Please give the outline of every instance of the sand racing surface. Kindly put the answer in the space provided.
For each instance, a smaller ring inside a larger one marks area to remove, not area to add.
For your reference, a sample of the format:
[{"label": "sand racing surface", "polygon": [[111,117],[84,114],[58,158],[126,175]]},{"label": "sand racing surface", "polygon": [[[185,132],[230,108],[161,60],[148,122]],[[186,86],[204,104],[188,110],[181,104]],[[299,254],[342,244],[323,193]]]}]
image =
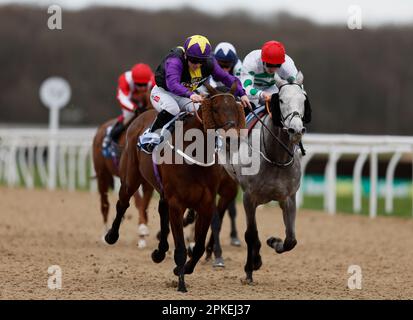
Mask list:
[{"label": "sand racing surface", "polygon": [[[260,207],[257,214],[262,250],[263,267],[254,274],[255,285],[243,285],[240,280],[245,277],[243,269],[246,258],[246,246],[242,236],[245,230],[245,220],[242,206],[238,204],[238,224],[242,247],[238,248],[229,245],[229,218],[225,217],[221,238],[226,265],[225,269],[213,269],[211,263],[202,259],[192,275],[186,276],[188,294],[176,292],[176,278],[172,272],[174,265],[172,249],[168,253],[165,261],[159,264],[152,263],[150,254],[157,245],[155,237],[158,227],[157,201],[152,200],[149,213],[151,234],[148,240],[148,248],[137,249],[137,212],[132,204],[120,229],[120,239],[114,246],[102,244],[103,225],[99,210],[98,195],[87,192],[77,192],[12,189],[0,187],[0,299],[413,299],[413,219],[382,217],[373,220],[366,217],[339,214],[333,217],[321,212],[300,210],[297,219],[297,246],[293,251],[279,255],[264,243],[269,236],[284,236],[281,212],[277,206]],[[51,290],[47,287],[48,269],[52,265],[60,265],[62,272],[62,290]],[[362,290],[350,290],[347,285],[350,275],[347,271],[350,265],[360,265],[362,272]],[[110,198],[112,220],[116,198],[113,193]],[[169,247],[173,248],[173,241],[170,235]]]}]

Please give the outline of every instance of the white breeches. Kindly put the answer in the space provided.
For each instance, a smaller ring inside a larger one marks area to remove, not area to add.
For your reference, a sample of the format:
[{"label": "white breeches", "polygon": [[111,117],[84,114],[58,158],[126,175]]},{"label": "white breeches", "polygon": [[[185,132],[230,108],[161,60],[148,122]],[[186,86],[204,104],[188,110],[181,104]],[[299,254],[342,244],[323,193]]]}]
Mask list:
[{"label": "white breeches", "polygon": [[159,112],[163,110],[167,111],[173,115],[177,115],[181,111],[194,111],[194,106],[198,111],[199,105],[198,103],[192,103],[191,99],[175,95],[158,86],[154,86],[151,92],[150,97],[153,107]]}]

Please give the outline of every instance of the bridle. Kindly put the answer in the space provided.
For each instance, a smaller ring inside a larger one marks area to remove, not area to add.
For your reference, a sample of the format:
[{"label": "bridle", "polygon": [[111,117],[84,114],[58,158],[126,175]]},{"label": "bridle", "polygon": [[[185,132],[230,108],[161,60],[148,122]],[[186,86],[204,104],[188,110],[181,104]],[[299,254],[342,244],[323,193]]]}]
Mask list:
[{"label": "bridle", "polygon": [[[215,98],[221,96],[229,96],[233,98],[236,102],[236,99],[234,95],[230,93],[218,93],[206,98],[207,99],[212,101]],[[195,115],[200,123],[202,124],[203,122],[202,118],[200,117],[198,112],[193,101],[191,101],[184,105],[185,106],[192,102],[193,107],[193,111],[192,111]],[[221,129],[232,123],[234,121],[227,121],[224,125],[216,129]]]},{"label": "bridle", "polygon": [[[303,118],[298,111],[293,111],[284,117],[281,111],[280,113],[281,119],[280,121],[283,126],[283,129],[289,132],[289,131],[291,128],[286,126],[285,122],[290,118],[289,124],[294,119],[292,118],[298,117],[302,120]],[[285,83],[279,87],[279,92],[281,92],[281,90],[284,86],[291,85],[298,85],[303,92],[303,86],[297,83]]]},{"label": "bridle", "polygon": [[[272,132],[264,122],[267,116],[265,116],[264,121],[260,121],[262,125],[260,131],[260,141],[262,138],[263,148],[263,152],[260,151],[261,156],[268,162],[274,165],[281,167],[287,167],[291,165],[294,161],[295,145],[294,146],[294,150],[292,151]],[[291,159],[283,163],[276,162],[270,159],[266,156],[267,152],[266,150],[265,139],[263,139],[263,135],[262,133],[264,127],[275,139],[291,157]],[[290,133],[292,129],[286,125],[286,120],[290,119],[289,123],[296,117],[300,117],[301,120],[303,118],[298,111],[294,111],[288,114],[284,117],[280,109],[280,111],[282,130]],[[289,85],[297,85],[303,90],[302,86],[296,83],[285,83],[278,88],[280,92],[283,87]],[[272,120],[272,113],[269,107],[269,103],[270,102],[266,101],[266,106],[267,112]],[[302,145],[302,143],[300,140],[299,146],[301,150],[303,155],[305,155],[305,151]],[[257,119],[261,120],[257,115],[253,112]]]}]

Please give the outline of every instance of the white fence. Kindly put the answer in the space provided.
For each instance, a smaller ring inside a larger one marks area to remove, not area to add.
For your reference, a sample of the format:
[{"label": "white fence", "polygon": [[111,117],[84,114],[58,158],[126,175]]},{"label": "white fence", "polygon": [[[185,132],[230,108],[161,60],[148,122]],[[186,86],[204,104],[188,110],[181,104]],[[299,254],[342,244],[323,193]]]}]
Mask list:
[{"label": "white fence", "polygon": [[[35,183],[52,189],[56,186],[70,190],[78,188],[88,188],[92,191],[96,191],[96,181],[89,178],[94,175],[91,152],[92,141],[96,128],[76,129],[61,129],[57,135],[51,137],[47,129],[38,129],[28,128],[12,129],[0,129],[0,181],[4,181],[9,186],[24,184],[27,188],[33,188]],[[325,177],[326,185],[324,195],[324,207],[327,212],[333,215],[336,211],[336,166],[340,157],[351,155],[356,158],[353,174],[353,206],[354,212],[360,212],[362,200],[361,176],[364,163],[369,159],[370,163],[370,180],[369,211],[370,217],[375,217],[377,213],[377,203],[378,159],[381,154],[391,155],[386,174],[386,186],[385,211],[390,214],[393,210],[393,183],[395,169],[403,154],[413,155],[413,137],[399,136],[334,135],[320,134],[307,134],[304,138],[304,144],[308,154],[301,161],[302,169],[304,174],[307,165],[314,156],[322,156],[328,159],[325,171]],[[56,148],[57,159],[55,167],[48,171],[46,151],[51,148]],[[300,192],[297,198],[299,206],[302,202],[303,196]]]}]

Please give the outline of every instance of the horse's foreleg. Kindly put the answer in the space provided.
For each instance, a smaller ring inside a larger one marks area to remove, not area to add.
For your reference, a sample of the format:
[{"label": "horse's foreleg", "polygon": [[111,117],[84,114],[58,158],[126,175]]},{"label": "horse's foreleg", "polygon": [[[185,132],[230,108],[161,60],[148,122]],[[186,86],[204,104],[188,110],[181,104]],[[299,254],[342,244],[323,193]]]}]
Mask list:
[{"label": "horse's foreleg", "polygon": [[185,244],[184,234],[183,229],[183,216],[185,208],[180,207],[177,203],[169,203],[169,214],[171,227],[174,239],[175,246],[174,255],[174,259],[176,266],[174,269],[174,273],[178,278],[178,291],[183,292],[187,292],[184,277],[185,265],[187,257],[187,252]]},{"label": "horse's foreleg", "polygon": [[296,206],[295,195],[289,197],[285,200],[279,202],[281,208],[283,212],[283,218],[286,229],[286,237],[284,241],[279,238],[274,237],[270,237],[267,241],[267,243],[270,247],[274,248],[277,253],[281,253],[292,250],[296,246],[297,242],[295,235],[295,226],[296,210]]},{"label": "horse's foreleg", "polygon": [[165,257],[165,253],[169,250],[169,245],[167,240],[169,233],[169,213],[168,204],[164,198],[161,198],[159,201],[158,210],[160,218],[160,225],[159,240],[158,249],[154,250],[152,254],[152,259],[155,263],[159,263],[163,261]]},{"label": "horse's foreleg", "polygon": [[138,189],[141,183],[142,179],[139,173],[137,164],[136,155],[134,148],[131,150],[124,150],[124,153],[122,154],[120,166],[121,178],[121,186],[119,192],[118,200],[116,206],[116,216],[112,224],[111,228],[108,232],[105,237],[105,241],[109,244],[115,244],[119,237],[119,229],[123,218],[126,211],[129,206],[130,199],[133,195]]},{"label": "horse's foreleg", "polygon": [[259,252],[261,245],[258,234],[255,215],[257,205],[252,201],[251,197],[248,193],[244,193],[243,201],[246,215],[247,224],[247,228],[245,234],[245,240],[247,244],[247,261],[245,265],[244,269],[246,273],[246,283],[250,285],[253,281],[252,274],[253,274],[253,270],[257,270],[261,267],[262,263],[261,257]]},{"label": "horse's foreleg", "polygon": [[119,193],[119,198],[116,205],[116,216],[112,224],[111,229],[106,233],[105,240],[108,244],[112,244],[116,243],[119,237],[119,229],[123,218],[126,211],[129,206],[129,201],[132,196],[138,187],[134,188],[127,187],[126,183],[122,183]]},{"label": "horse's foreleg", "polygon": [[213,204],[210,206],[201,206],[202,210],[197,213],[197,217],[195,227],[195,246],[194,246],[191,258],[185,265],[185,273],[188,274],[192,273],[197,263],[204,253],[205,251],[205,244],[206,238],[211,221],[213,213],[216,209]]}]

